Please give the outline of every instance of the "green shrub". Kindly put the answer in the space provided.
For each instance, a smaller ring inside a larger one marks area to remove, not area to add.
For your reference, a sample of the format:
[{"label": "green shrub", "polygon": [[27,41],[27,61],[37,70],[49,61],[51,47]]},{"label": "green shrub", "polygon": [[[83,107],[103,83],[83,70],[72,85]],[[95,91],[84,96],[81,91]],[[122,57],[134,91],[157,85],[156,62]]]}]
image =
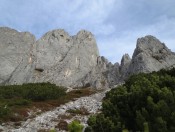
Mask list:
[{"label": "green shrub", "polygon": [[95,132],[104,132],[108,131],[109,132],[113,132],[115,127],[113,122],[110,120],[108,119],[110,118],[105,118],[103,114],[96,114],[98,115],[91,116],[88,121],[88,125],[91,127],[88,127],[84,130],[87,132],[91,132],[93,130]]},{"label": "green shrub", "polygon": [[16,108],[16,106],[20,107],[28,105],[33,101],[42,101],[54,99],[57,99],[61,97],[66,95],[66,89],[63,87],[56,86],[55,84],[45,83],[30,83],[28,84],[18,85],[0,86],[0,119],[9,115],[10,111],[12,111],[13,108]]},{"label": "green shrub", "polygon": [[31,101],[21,98],[17,99],[10,100],[7,102],[8,106],[23,106],[28,105],[32,102]]},{"label": "green shrub", "polygon": [[160,132],[164,132],[175,131],[175,73],[175,69],[169,70],[171,71],[162,70],[158,72],[154,72],[149,74],[141,73],[140,74],[131,76],[125,83],[125,84],[114,89],[107,93],[103,101],[102,108],[102,113],[89,118],[88,123],[89,127],[88,128],[95,132],[101,131],[106,132],[120,132],[125,130],[130,131],[141,131],[150,132],[148,131],[155,132],[153,131]]},{"label": "green shrub", "polygon": [[85,130],[85,132],[93,132],[93,128],[91,126],[87,126]]},{"label": "green shrub", "polygon": [[82,126],[79,121],[75,120],[71,122],[68,126],[68,128],[69,132],[82,132],[83,128],[83,124]]},{"label": "green shrub", "polygon": [[10,110],[7,105],[3,106],[0,106],[0,118],[2,118],[9,114],[10,112]]},{"label": "green shrub", "polygon": [[54,129],[52,129],[48,132],[56,132],[56,130]]},{"label": "green shrub", "polygon": [[65,91],[66,89],[63,87],[56,86],[55,84],[45,83],[28,83],[30,84],[16,85],[4,86],[0,86],[0,98],[3,99],[21,98],[23,98],[29,100],[38,101],[42,101],[51,99],[55,99],[65,95],[66,94]]}]

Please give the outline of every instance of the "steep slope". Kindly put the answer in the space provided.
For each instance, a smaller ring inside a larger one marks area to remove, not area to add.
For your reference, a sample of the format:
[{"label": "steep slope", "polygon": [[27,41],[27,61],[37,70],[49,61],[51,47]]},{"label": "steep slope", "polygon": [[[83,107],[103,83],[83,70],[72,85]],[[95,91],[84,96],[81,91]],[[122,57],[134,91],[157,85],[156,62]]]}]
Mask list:
[{"label": "steep slope", "polygon": [[[88,117],[92,114],[94,114],[98,112],[101,108],[102,100],[107,90],[102,92],[101,92],[88,96],[79,98],[73,101],[71,101],[54,109],[50,111],[48,111],[38,115],[34,118],[30,118],[25,121],[22,121],[20,126],[14,126],[13,122],[9,124],[4,122],[3,127],[0,123],[0,130],[6,132],[30,132],[47,131],[51,131],[51,129],[53,129],[59,132],[65,132],[64,130],[60,130],[58,127],[60,123],[64,121],[68,123],[69,123],[74,120],[79,120],[82,124],[86,126],[87,124]],[[74,114],[69,113],[69,110],[73,110],[79,109],[83,108],[89,113],[84,115],[80,114]]]},{"label": "steep slope", "polygon": [[119,75],[119,64],[117,63],[113,65],[110,61],[109,63],[108,61],[105,57],[101,56],[103,57],[98,57],[97,60],[97,65],[87,74],[80,80],[77,80],[79,81],[75,83],[78,84],[82,85],[83,83],[83,86],[92,86],[98,89],[105,89],[111,87],[112,87],[117,84],[118,84],[119,80],[118,81]]},{"label": "steep slope", "polygon": [[92,69],[97,63],[97,58],[99,55],[97,46],[94,38],[92,34],[91,33],[84,30],[80,31],[77,35],[72,37],[68,35],[65,31],[61,30],[56,30],[46,34],[46,35],[36,42],[36,65],[35,70],[36,74],[34,76],[34,82],[39,82],[48,81],[54,83],[58,85],[69,86],[75,85],[74,83],[78,80],[80,79]]},{"label": "steep slope", "polygon": [[[74,86],[74,87],[78,86],[81,87],[84,85],[76,85],[75,81],[76,82],[82,78],[92,70],[97,64],[97,58],[99,54],[98,50],[94,36],[90,32],[83,30],[79,32],[74,36],[70,36],[63,30],[54,30],[47,33],[40,39],[37,41],[34,40],[29,38],[29,40],[22,36],[19,35],[23,34],[11,29],[10,28],[7,34],[4,30],[0,30],[1,34],[3,34],[3,38],[7,38],[7,40],[1,39],[1,46],[6,45],[6,42],[8,42],[8,38],[12,38],[15,46],[21,45],[21,49],[17,48],[15,49],[15,53],[11,49],[13,45],[8,48],[4,47],[4,54],[12,55],[13,58],[6,63],[6,59],[2,59],[3,64],[7,65],[5,74],[8,71],[8,75],[6,79],[6,84],[19,84],[31,82],[49,82],[69,87]],[[15,55],[17,53],[19,53],[23,61],[17,63],[16,58],[20,58]],[[10,70],[8,62],[12,63],[13,68],[14,69]],[[15,37],[12,32],[12,30],[16,35]],[[24,42],[21,42],[21,39],[24,39]],[[26,54],[20,54],[20,51]],[[3,78],[3,74],[1,74],[1,78]],[[4,65],[0,66],[4,68]],[[17,39],[17,42],[14,41]],[[5,70],[1,71],[2,72]]]},{"label": "steep slope", "polygon": [[[5,27],[0,27],[0,67],[0,84],[3,84],[8,83],[17,70],[21,68],[21,66],[22,64],[25,69],[25,71],[28,71],[28,64],[30,64],[30,62],[33,56],[32,55],[33,53],[32,48],[34,45],[35,41],[35,37],[31,34],[28,32],[19,32],[15,30]],[[27,78],[24,78],[22,79],[28,81]],[[22,74],[26,74],[24,73],[19,73]]]},{"label": "steep slope", "polygon": [[127,72],[131,73],[146,72],[157,71],[163,68],[167,68],[173,66],[175,63],[175,53],[171,52],[171,50],[167,48],[165,44],[161,42],[156,38],[150,35],[145,37],[137,39],[137,45],[133,55],[132,60],[129,69],[129,71]]},{"label": "steep slope", "polygon": [[97,60],[97,66],[92,69],[82,80],[81,82],[85,84],[91,83],[89,85],[93,86],[97,88],[105,88],[112,87],[120,83],[121,83],[131,75],[137,73],[144,72],[148,73],[153,71],[157,71],[164,68],[169,68],[174,66],[175,64],[175,53],[171,52],[171,50],[167,48],[165,44],[161,42],[156,38],[152,36],[149,35],[138,39],[137,42],[136,48],[133,54],[132,58],[132,60],[128,54],[124,54],[121,60],[121,64],[118,63],[112,64],[106,59],[103,57],[99,57]]},{"label": "steep slope", "polygon": [[13,29],[2,27],[0,30],[0,62],[0,85],[9,84],[16,84],[42,82],[49,82],[68,87],[94,87],[100,89],[112,87],[117,84],[122,82],[132,74],[142,72],[146,72],[157,71],[163,68],[167,68],[171,67],[175,65],[175,53],[171,52],[165,45],[156,38],[152,36],[146,36],[137,40],[137,45],[131,60],[128,54],[126,54],[122,57],[121,64],[117,63],[113,64],[103,57],[99,56],[99,54],[97,46],[96,41],[92,33],[84,30],[79,31],[76,36],[71,36],[66,32],[62,29],[54,30],[47,33],[41,38],[36,41],[34,36],[27,32],[19,32]]}]

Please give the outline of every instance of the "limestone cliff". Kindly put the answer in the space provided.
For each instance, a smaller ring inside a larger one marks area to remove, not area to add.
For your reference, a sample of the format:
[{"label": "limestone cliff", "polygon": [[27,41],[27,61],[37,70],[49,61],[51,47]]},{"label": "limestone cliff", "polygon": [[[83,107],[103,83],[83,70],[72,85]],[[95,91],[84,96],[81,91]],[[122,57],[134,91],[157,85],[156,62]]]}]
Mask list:
[{"label": "limestone cliff", "polygon": [[168,68],[175,65],[175,54],[156,38],[152,36],[148,36],[138,39],[135,51],[131,59],[127,53],[122,57],[121,64],[117,63],[113,64],[103,57],[99,56],[99,54],[97,46],[96,41],[92,33],[84,30],[79,31],[76,36],[71,36],[66,32],[62,29],[54,30],[47,33],[37,41],[33,35],[27,32],[19,32],[13,29],[5,27],[1,27],[0,30],[0,85],[11,84],[16,84],[42,82],[49,82],[68,87],[86,87],[107,88],[112,87],[123,81],[132,74],[142,72],[146,72],[157,71],[163,68]]},{"label": "limestone cliff", "polygon": [[139,38],[137,41],[137,45],[133,55],[132,59],[128,72],[132,74],[135,73],[142,72],[146,72],[157,71],[163,68],[168,68],[174,65],[175,63],[175,53],[171,52],[171,50],[167,48],[165,44],[161,42],[156,38],[152,36],[149,35],[142,38]]},{"label": "limestone cliff", "polygon": [[[29,47],[26,51],[25,47],[22,47],[21,52],[29,52],[27,56],[23,56],[23,60],[28,60],[22,63],[18,63],[18,65],[14,65],[14,70],[9,72],[10,77],[5,80],[6,84],[19,84],[31,82],[49,82],[68,87],[73,85],[82,78],[94,68],[97,64],[97,58],[99,55],[98,50],[94,36],[90,32],[83,30],[79,32],[75,36],[71,36],[63,30],[54,30],[47,33],[40,39],[32,43],[32,48],[29,42],[25,45]],[[16,36],[7,36],[4,32],[4,38],[10,38],[12,37],[16,39]],[[14,32],[18,35],[22,33],[13,30],[9,30],[8,32]],[[20,58],[15,54],[11,53],[15,58]],[[21,41],[19,40],[16,42],[21,46]],[[10,51],[4,52],[8,54],[12,51]],[[8,60],[12,63],[12,60]],[[8,66],[8,63],[5,64]]]},{"label": "limestone cliff", "polygon": [[[18,70],[19,72],[19,74],[25,78],[21,81],[25,80],[25,82],[28,81],[27,76],[24,77],[25,73],[26,72],[30,69],[31,66],[29,65],[33,57],[33,49],[32,51],[35,41],[35,37],[31,34],[28,32],[18,32],[15,30],[5,27],[0,27],[0,69],[0,84],[5,84],[10,82],[11,85],[11,80]],[[25,72],[20,72],[21,68],[23,68]]]}]

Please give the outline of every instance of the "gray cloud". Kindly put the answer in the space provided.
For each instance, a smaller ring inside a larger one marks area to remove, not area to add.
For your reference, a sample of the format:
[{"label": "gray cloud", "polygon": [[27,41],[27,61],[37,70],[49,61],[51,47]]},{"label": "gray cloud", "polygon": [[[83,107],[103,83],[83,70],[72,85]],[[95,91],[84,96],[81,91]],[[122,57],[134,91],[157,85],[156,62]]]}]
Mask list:
[{"label": "gray cloud", "polygon": [[72,35],[77,33],[80,29],[85,29],[90,31],[96,36],[101,55],[106,56],[109,60],[113,62],[120,61],[122,54],[128,52],[131,56],[135,47],[137,38],[150,34],[155,36],[162,41],[166,43],[168,47],[175,51],[175,45],[174,47],[175,37],[175,1],[171,0],[134,0],[130,1],[118,0],[90,0],[86,1],[82,0],[48,0],[50,1],[42,0],[32,0],[28,1],[20,0],[0,0],[1,3],[0,8],[0,26],[7,26],[23,31],[29,31],[36,35],[38,38],[48,31],[53,29],[62,28],[69,32]]}]

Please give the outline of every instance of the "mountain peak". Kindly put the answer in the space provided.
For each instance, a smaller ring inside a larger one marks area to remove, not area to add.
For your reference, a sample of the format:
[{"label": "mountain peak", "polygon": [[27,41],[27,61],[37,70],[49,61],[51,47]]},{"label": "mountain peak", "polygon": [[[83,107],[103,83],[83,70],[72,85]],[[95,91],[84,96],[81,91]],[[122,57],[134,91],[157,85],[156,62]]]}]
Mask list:
[{"label": "mountain peak", "polygon": [[90,32],[86,30],[81,30],[77,33],[76,37],[81,40],[89,40],[87,41],[95,40],[94,35]]},{"label": "mountain peak", "polygon": [[130,54],[124,54],[122,57],[121,61],[121,65],[127,65],[125,64],[130,63],[131,59],[129,55]]},{"label": "mountain peak", "polygon": [[166,49],[165,50],[170,52],[170,50],[166,47],[164,43],[160,42],[156,37],[149,35],[146,36],[141,38],[140,37],[137,41],[136,48],[133,55],[133,58],[139,54],[143,52],[147,52],[147,54],[157,53],[158,52],[162,50],[162,49]]},{"label": "mountain peak", "polygon": [[0,70],[0,84],[20,84],[24,83],[47,82],[56,83],[54,84],[69,87],[84,87],[89,86],[102,89],[112,87],[125,80],[129,75],[141,72],[148,72],[155,71],[175,65],[175,54],[168,49],[165,44],[161,42],[155,37],[148,35],[137,40],[136,48],[133,55],[131,60],[128,54],[124,54],[121,61],[121,66],[117,63],[113,65],[106,58],[99,55],[98,49],[94,35],[91,32],[84,30],[79,31],[76,36],[70,36],[64,29],[60,29],[54,30],[48,32],[42,37],[36,41],[34,36],[27,32],[19,32],[13,29],[6,27],[0,27],[0,63],[1,61]]},{"label": "mountain peak", "polygon": [[157,71],[163,68],[165,68],[169,67],[173,64],[175,64],[175,57],[173,52],[167,48],[165,44],[158,40],[157,38],[150,35],[143,37],[138,39],[137,42],[136,48],[132,57],[132,62],[130,67],[130,71],[131,73],[146,72]]}]

